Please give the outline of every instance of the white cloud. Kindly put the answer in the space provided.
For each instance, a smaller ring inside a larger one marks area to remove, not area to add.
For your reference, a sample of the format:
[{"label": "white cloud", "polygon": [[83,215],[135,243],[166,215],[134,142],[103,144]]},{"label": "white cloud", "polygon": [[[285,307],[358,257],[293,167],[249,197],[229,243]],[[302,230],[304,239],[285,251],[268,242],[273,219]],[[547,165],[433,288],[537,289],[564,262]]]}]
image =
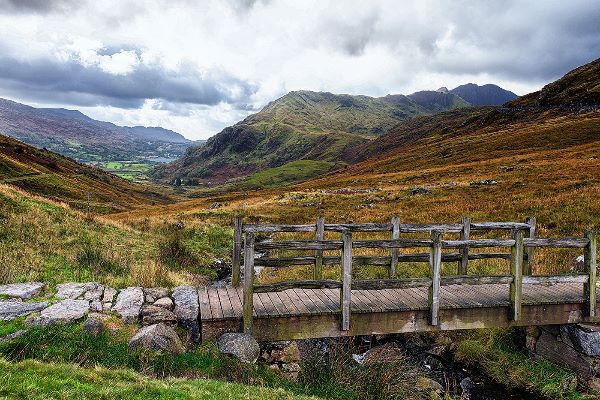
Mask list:
[{"label": "white cloud", "polygon": [[[83,89],[63,80],[62,86],[50,91],[42,89],[52,83],[34,79],[28,85],[0,76],[0,95],[24,101],[80,108],[96,117],[126,124],[159,125],[176,130],[192,138],[206,138],[247,115],[249,109],[260,107],[290,90],[304,89],[379,96],[391,93],[405,93],[444,86],[453,87],[466,82],[495,83],[521,94],[539,89],[541,85],[600,55],[600,9],[593,1],[517,1],[497,2],[434,0],[398,2],[394,0],[362,1],[285,0],[275,1],[232,0],[224,1],[156,0],[142,3],[131,0],[77,1],[0,0],[0,59],[20,61],[17,66],[78,63],[94,71],[100,84],[87,84]],[[96,79],[88,74],[81,74],[84,79]]]}]

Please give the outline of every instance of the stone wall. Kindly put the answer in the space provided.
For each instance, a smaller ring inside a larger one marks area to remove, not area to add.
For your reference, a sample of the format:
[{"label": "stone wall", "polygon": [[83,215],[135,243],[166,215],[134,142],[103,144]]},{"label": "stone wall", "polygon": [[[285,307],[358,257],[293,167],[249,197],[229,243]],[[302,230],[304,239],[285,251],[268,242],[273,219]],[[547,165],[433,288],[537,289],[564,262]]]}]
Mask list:
[{"label": "stone wall", "polygon": [[26,317],[25,323],[34,326],[45,326],[57,323],[71,323],[82,319],[89,315],[95,315],[97,320],[102,320],[97,316],[105,314],[116,314],[127,324],[140,324],[145,327],[159,325],[172,328],[178,325],[186,330],[188,341],[200,342],[198,290],[192,286],[177,286],[170,291],[166,288],[152,288],[130,287],[119,290],[94,282],[82,283],[63,283],[51,288],[40,282],[0,285],[0,321],[9,321],[22,317]]}]

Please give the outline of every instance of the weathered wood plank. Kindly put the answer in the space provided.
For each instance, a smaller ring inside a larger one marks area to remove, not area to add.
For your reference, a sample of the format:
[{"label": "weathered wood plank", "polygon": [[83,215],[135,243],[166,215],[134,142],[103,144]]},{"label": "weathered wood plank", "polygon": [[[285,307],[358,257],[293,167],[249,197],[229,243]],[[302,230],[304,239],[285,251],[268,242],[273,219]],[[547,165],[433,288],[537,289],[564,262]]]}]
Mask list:
[{"label": "weathered wood plank", "polygon": [[[398,259],[398,248],[393,248],[390,250],[391,256],[389,272],[389,278],[396,278],[396,267]],[[393,240],[399,239],[400,231],[399,226],[400,222],[399,217],[393,217],[391,220],[392,229],[391,238]]]},{"label": "weathered wood plank", "polygon": [[[323,257],[323,250],[315,250],[314,272],[313,277],[316,281],[322,279]],[[318,241],[324,241],[324,217],[321,216],[317,218],[316,225],[316,235],[315,239]]]},{"label": "weathered wood plank", "polygon": [[340,281],[332,280],[297,280],[293,281],[285,281],[279,282],[272,284],[254,285],[254,292],[259,293],[272,292],[276,292],[296,288],[312,289],[331,288],[339,288],[343,285]]},{"label": "weathered wood plank", "polygon": [[374,290],[381,289],[402,288],[423,287],[427,287],[431,285],[431,278],[425,277],[420,278],[411,278],[389,279],[383,279],[361,280],[352,281],[351,288],[354,290]]},{"label": "weathered wood plank", "polygon": [[271,317],[278,316],[278,311],[275,307],[271,299],[268,295],[268,293],[255,293],[253,297],[258,298],[259,298],[263,306],[265,312],[268,317]]},{"label": "weathered wood plank", "polygon": [[513,229],[513,236],[515,243],[511,250],[512,257],[511,260],[511,275],[513,276],[513,280],[510,285],[510,315],[512,320],[519,321],[522,315],[522,284],[523,272],[522,270],[524,237],[522,230]]},{"label": "weathered wood plank", "polygon": [[[276,268],[283,268],[294,265],[313,265],[315,262],[315,257],[309,256],[304,257],[261,258],[256,258],[255,265]],[[385,266],[389,266],[391,262],[391,257],[383,256],[353,256],[353,265],[359,266],[364,265]],[[398,254],[397,262],[429,262],[429,253],[406,253],[404,254]],[[469,260],[498,259],[510,260],[510,253],[472,253],[468,255]],[[462,261],[462,257],[461,253],[442,253],[442,262]],[[337,256],[324,256],[323,261],[324,265],[340,264],[341,258]]]},{"label": "weathered wood plank", "polygon": [[586,274],[561,274],[557,275],[549,275],[523,276],[523,284],[536,284],[553,285],[559,283],[587,283],[590,277]]},{"label": "weathered wood plank", "polygon": [[[535,248],[533,247],[525,247],[524,250],[523,275],[526,276],[532,274],[532,265],[533,267]],[[528,217],[524,222],[529,225],[529,228],[527,238],[534,239],[536,235],[536,217],[532,216],[533,217]]]},{"label": "weathered wood plank", "polygon": [[217,288],[217,292],[221,306],[223,314],[223,318],[234,318],[235,316],[234,308],[233,307],[226,288]]},{"label": "weathered wood plank", "polygon": [[308,308],[305,304],[303,300],[298,295],[295,290],[288,290],[287,293],[289,297],[294,303],[297,308],[298,308],[299,314],[310,314],[310,312]]},{"label": "weathered wood plank", "polygon": [[515,244],[513,239],[477,239],[475,240],[446,240],[442,241],[442,248],[461,248],[466,246],[472,248],[500,247],[511,247]]},{"label": "weathered wood plank", "polygon": [[350,330],[350,314],[351,292],[352,268],[352,250],[353,246],[352,237],[352,233],[348,231],[343,231],[342,236],[343,245],[342,252],[342,263],[341,267],[342,287],[340,291],[340,296],[341,312],[342,316],[341,321],[341,330]]},{"label": "weathered wood plank", "polygon": [[585,248],[590,241],[586,238],[524,238],[524,245],[528,247],[551,248]]},{"label": "weathered wood plank", "polygon": [[242,233],[243,223],[241,217],[234,217],[234,233],[233,242],[232,265],[232,286],[238,286],[240,282],[240,273],[242,238]]},{"label": "weathered wood plank", "polygon": [[346,231],[353,232],[380,232],[389,231],[393,228],[391,224],[367,223],[363,223],[361,224],[325,224],[323,228],[327,231],[331,231],[342,232]]},{"label": "weathered wood plank", "polygon": [[431,240],[427,239],[403,239],[387,240],[358,240],[353,242],[353,248],[390,248],[388,249],[397,248],[429,247],[431,247]]},{"label": "weathered wood plank", "polygon": [[509,230],[518,229],[527,230],[529,229],[529,225],[525,223],[511,222],[471,222],[470,229],[473,230]]},{"label": "weathered wood plank", "polygon": [[213,318],[218,319],[222,319],[223,317],[223,313],[220,302],[218,294],[217,289],[213,288],[208,288],[208,295],[211,311]]},{"label": "weathered wood plank", "polygon": [[[243,314],[243,305],[242,300],[239,295],[239,293],[237,289],[233,287],[227,287],[226,290],[229,296],[234,312],[235,317],[241,317]],[[258,315],[254,309],[253,313],[253,317],[255,317]]]},{"label": "weathered wood plank", "polygon": [[588,273],[589,277],[584,286],[584,292],[586,303],[585,315],[589,317],[597,317],[597,302],[596,298],[597,288],[597,267],[596,263],[597,253],[597,239],[595,233],[590,231],[586,231],[585,237],[588,242],[584,250],[584,267]]},{"label": "weathered wood plank", "polygon": [[209,301],[207,289],[206,287],[200,287],[198,291],[200,312],[201,320],[212,319],[212,314]]},{"label": "weathered wood plank", "polygon": [[274,250],[278,249],[303,250],[334,250],[341,249],[342,245],[342,241],[327,241],[305,240],[291,240],[287,241],[276,241],[270,242],[264,241],[256,243],[255,248],[258,250]]},{"label": "weathered wood plank", "polygon": [[430,322],[433,326],[438,324],[439,308],[440,277],[441,275],[441,259],[442,247],[441,232],[437,231],[433,231],[431,234],[431,239],[432,243],[431,250],[430,273],[432,283],[429,287],[428,306],[430,310]]},{"label": "weathered wood plank", "polygon": [[[464,246],[460,252],[461,256],[461,260],[459,261],[458,270],[458,275],[467,275],[468,271],[469,253],[469,246]],[[460,234],[460,241],[468,241],[470,238],[470,233],[471,221],[469,217],[463,217],[461,221],[462,228]]]},{"label": "weathered wood plank", "polygon": [[303,225],[269,224],[243,224],[243,232],[248,233],[266,233],[289,232],[312,232],[316,230],[315,225]]},{"label": "weathered wood plank", "polygon": [[246,233],[244,239],[244,285],[243,320],[243,329],[244,333],[252,333],[253,315],[254,306],[253,305],[254,266],[255,237],[253,233]]}]

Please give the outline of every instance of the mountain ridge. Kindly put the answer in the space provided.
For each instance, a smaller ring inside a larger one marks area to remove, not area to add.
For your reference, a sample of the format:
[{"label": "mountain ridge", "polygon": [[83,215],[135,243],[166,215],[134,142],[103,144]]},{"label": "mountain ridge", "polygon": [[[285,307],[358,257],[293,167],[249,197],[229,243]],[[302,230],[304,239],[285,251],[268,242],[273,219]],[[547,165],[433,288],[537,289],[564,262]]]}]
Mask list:
[{"label": "mountain ridge", "polygon": [[184,153],[185,149],[194,143],[176,132],[156,127],[124,127],[108,122],[96,120],[78,111],[61,108],[38,108],[6,99],[0,98],[0,132],[39,148],[46,148],[82,162],[104,160],[125,160],[137,158],[163,157],[174,158]]}]

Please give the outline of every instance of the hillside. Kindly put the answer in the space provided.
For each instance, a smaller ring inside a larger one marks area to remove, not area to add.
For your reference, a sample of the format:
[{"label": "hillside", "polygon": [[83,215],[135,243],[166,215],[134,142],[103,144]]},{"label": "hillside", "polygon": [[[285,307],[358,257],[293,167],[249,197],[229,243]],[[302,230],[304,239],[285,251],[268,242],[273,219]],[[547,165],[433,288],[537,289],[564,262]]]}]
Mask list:
[{"label": "hillside", "polygon": [[94,167],[80,164],[68,158],[44,149],[38,149],[0,134],[0,183],[5,183],[17,187],[30,193],[66,202],[76,208],[87,209],[88,203],[87,195],[90,194],[90,207],[95,211],[103,213],[126,210],[143,205],[155,203],[163,204],[169,201],[169,197],[155,187],[131,183],[121,178]]},{"label": "hillside", "polygon": [[50,150],[82,162],[120,160],[135,160],[173,159],[183,154],[186,148],[193,144],[178,133],[166,129],[154,127],[123,127],[107,122],[97,121],[77,111],[64,109],[36,108],[5,99],[0,99],[0,132],[36,147]]},{"label": "hillside", "polygon": [[232,178],[247,176],[257,171],[280,166],[293,161],[302,160],[337,162],[343,152],[361,143],[365,143],[386,132],[399,122],[420,115],[428,115],[439,111],[470,106],[458,96],[449,93],[423,92],[408,96],[393,95],[377,98],[365,96],[338,95],[330,93],[303,91],[292,92],[270,103],[259,112],[224,130],[208,140],[205,145],[189,149],[182,158],[170,164],[158,167],[153,174],[155,178],[172,182],[179,177],[185,183],[220,184]]}]

